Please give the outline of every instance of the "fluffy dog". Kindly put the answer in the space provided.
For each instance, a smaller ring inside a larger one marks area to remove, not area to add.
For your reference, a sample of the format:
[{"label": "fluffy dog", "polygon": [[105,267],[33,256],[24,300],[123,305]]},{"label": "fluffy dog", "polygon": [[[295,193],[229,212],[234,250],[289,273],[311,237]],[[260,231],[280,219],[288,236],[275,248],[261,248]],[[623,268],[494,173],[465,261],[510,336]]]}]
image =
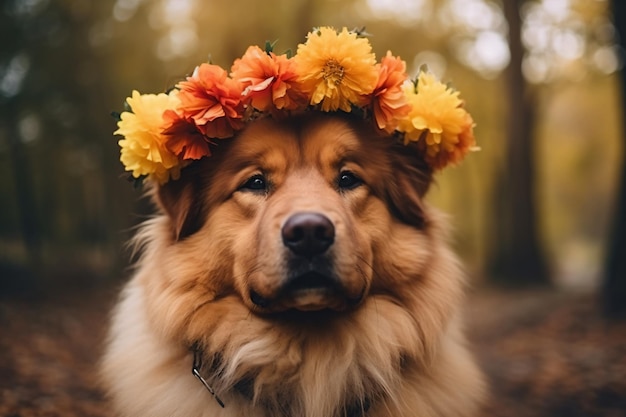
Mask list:
[{"label": "fluffy dog", "polygon": [[361,121],[346,116],[309,113],[279,121],[269,117],[254,121],[232,139],[219,141],[212,156],[185,167],[180,179],[152,189],[160,213],[142,226],[135,240],[142,253],[132,280],[126,285],[114,314],[101,372],[114,406],[121,416],[164,417],[411,417],[475,415],[483,398],[484,382],[465,345],[459,317],[465,282],[456,258],[447,247],[442,216],[422,201],[433,174],[414,148],[380,136]]}]

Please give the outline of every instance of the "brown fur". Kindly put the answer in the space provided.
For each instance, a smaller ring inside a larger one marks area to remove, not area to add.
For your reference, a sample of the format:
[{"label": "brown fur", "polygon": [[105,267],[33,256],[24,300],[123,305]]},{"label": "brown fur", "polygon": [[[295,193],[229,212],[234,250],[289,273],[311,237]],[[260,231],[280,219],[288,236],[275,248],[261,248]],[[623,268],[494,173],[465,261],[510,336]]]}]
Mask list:
[{"label": "brown fur", "polygon": [[[372,132],[357,121],[332,115],[307,115],[282,121],[265,118],[252,123],[235,138],[218,142],[214,155],[183,169],[182,178],[153,190],[161,214],[144,224],[136,239],[143,252],[133,279],[127,284],[114,316],[101,374],[120,416],[213,417],[474,416],[484,393],[483,379],[466,349],[459,316],[465,282],[457,261],[446,245],[442,216],[422,202],[431,180],[431,173],[414,149]],[[290,269],[290,253],[281,240],[281,228],[289,216],[301,211],[321,213],[333,222],[336,238],[326,254],[343,290],[340,294],[316,294],[312,305],[279,294]],[[191,374],[192,346],[198,348],[205,362],[202,373],[226,405],[223,409]],[[364,184],[348,190],[338,189],[337,177],[345,169],[362,179]],[[266,192],[253,192],[240,186],[255,174],[263,174],[270,186]],[[272,302],[266,306],[253,302],[251,291]]]}]

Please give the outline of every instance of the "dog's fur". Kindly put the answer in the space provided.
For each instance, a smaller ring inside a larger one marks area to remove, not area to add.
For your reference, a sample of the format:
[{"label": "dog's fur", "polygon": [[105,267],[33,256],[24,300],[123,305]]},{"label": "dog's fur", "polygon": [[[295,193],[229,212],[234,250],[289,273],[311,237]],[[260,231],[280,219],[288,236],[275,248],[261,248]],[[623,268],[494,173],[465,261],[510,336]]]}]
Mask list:
[{"label": "dog's fur", "polygon": [[[115,409],[124,417],[346,417],[471,416],[477,412],[484,392],[483,379],[466,348],[459,318],[465,282],[457,261],[446,245],[442,216],[422,201],[431,181],[431,172],[413,147],[379,135],[360,121],[341,116],[310,113],[284,120],[266,118],[255,121],[234,138],[217,142],[213,155],[184,168],[181,179],[153,189],[160,214],[142,226],[135,241],[142,251],[135,275],[124,290],[114,315],[101,372]],[[308,257],[296,254],[285,244],[285,225],[296,213],[321,213],[335,230],[327,250]],[[313,268],[326,286],[287,290],[294,275]],[[200,371],[226,406],[222,407],[191,373],[194,348],[205,364]]]}]

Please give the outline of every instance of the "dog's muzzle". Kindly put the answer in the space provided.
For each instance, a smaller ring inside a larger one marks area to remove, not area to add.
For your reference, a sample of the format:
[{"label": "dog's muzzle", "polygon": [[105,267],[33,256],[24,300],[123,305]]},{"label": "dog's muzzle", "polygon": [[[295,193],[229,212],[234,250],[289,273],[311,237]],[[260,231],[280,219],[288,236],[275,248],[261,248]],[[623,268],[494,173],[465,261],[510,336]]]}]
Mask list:
[{"label": "dog's muzzle", "polygon": [[284,247],[288,249],[286,253],[286,273],[284,278],[273,296],[268,297],[251,290],[249,299],[257,306],[269,311],[282,311],[292,309],[303,311],[314,311],[327,309],[334,310],[343,310],[358,303],[361,299],[361,294],[357,297],[350,297],[340,278],[336,274],[333,268],[332,255],[329,250],[335,241],[335,227],[331,220],[323,214],[315,212],[299,212],[290,216],[282,226],[281,235]]}]

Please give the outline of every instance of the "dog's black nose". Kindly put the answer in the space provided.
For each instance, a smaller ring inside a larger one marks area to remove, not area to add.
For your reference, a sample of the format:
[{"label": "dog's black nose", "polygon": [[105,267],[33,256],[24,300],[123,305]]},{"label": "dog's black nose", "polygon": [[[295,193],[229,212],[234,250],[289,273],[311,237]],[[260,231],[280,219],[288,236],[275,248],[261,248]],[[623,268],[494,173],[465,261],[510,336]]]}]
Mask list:
[{"label": "dog's black nose", "polygon": [[333,224],[327,217],[322,214],[314,212],[301,212],[290,216],[282,228],[282,237],[284,245],[296,254],[301,256],[310,257],[325,252],[334,241],[335,233],[335,229]]}]

